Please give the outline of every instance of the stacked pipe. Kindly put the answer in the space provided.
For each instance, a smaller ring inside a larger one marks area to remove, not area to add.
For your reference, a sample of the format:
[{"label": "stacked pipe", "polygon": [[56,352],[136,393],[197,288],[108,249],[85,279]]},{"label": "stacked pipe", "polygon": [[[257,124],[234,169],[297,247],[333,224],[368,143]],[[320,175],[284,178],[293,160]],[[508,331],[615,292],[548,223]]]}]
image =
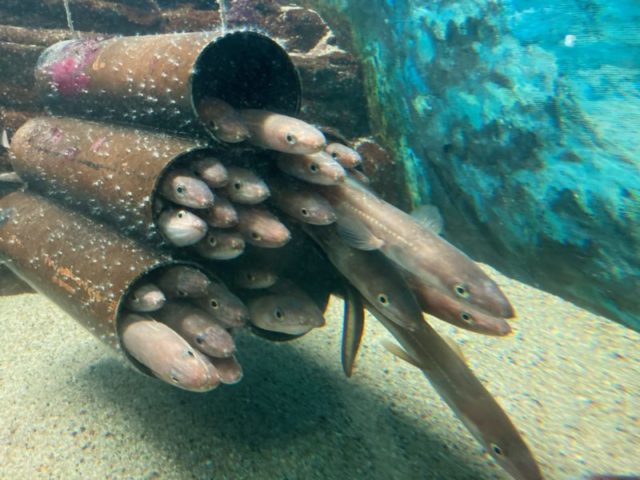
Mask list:
[{"label": "stacked pipe", "polygon": [[[35,75],[46,103],[62,112],[78,113],[79,104],[88,114],[192,132],[191,138],[71,117],[36,117],[24,123],[11,138],[11,168],[31,189],[63,204],[78,218],[85,214],[115,227],[121,237],[112,239],[125,249],[129,236],[147,244],[151,252],[162,251],[219,270],[211,260],[228,260],[242,255],[246,242],[261,248],[278,248],[290,241],[290,232],[268,209],[255,207],[270,195],[269,188],[252,170],[242,167],[223,145],[208,146],[201,134],[208,131],[226,144],[244,141],[248,131],[225,119],[220,128],[213,122],[218,105],[228,105],[222,100],[206,96],[210,88],[222,96],[230,96],[233,85],[224,83],[263,74],[265,82],[253,84],[234,100],[252,105],[272,105],[282,111],[297,110],[301,96],[297,75],[283,50],[267,37],[247,31],[222,37],[212,33],[110,39],[101,43],[93,39],[62,41],[43,52]],[[163,274],[147,275],[147,279],[128,282],[119,315],[86,321],[72,306],[79,298],[61,306],[95,332],[94,323],[111,326],[128,353],[159,378],[197,392],[240,380],[241,370],[234,357],[235,347],[229,332],[246,325],[249,310],[216,275],[170,269]],[[314,299],[299,288],[295,293],[279,294],[291,325],[275,329],[295,337],[324,324],[322,313],[329,291]],[[202,367],[195,381],[188,367],[180,364],[178,355],[153,356],[161,344],[161,351],[183,352],[190,343],[189,358],[198,358],[199,352],[209,357],[209,380],[204,380]],[[12,253],[3,250],[8,266],[55,300],[56,296],[23,273],[24,262],[16,262]],[[262,318],[271,305],[252,309],[255,318]],[[192,291],[177,282],[181,277],[200,287]],[[171,337],[161,325],[170,326],[180,337]],[[14,220],[25,226],[20,214],[11,214]],[[282,278],[274,289],[292,281]],[[155,67],[156,79],[145,74]],[[86,236],[81,235],[75,239],[82,246]],[[227,374],[212,375],[214,368]],[[246,60],[238,65],[236,55]],[[183,371],[183,376],[166,374]],[[137,119],[138,111],[148,113]],[[27,229],[14,235],[27,235]],[[68,224],[68,218],[56,223]],[[149,111],[152,104],[159,110]],[[17,197],[8,195],[7,202]]]},{"label": "stacked pipe", "polygon": [[[243,373],[234,358],[235,346],[224,326],[211,316],[197,311],[192,297],[206,294],[207,290],[215,288],[215,278],[196,265],[175,261],[168,256],[120,234],[116,230],[34,193],[18,191],[0,198],[0,250],[3,262],[36,290],[50,298],[104,342],[118,349],[122,348],[139,370],[186,389],[197,391],[211,390],[221,383],[236,383]],[[175,332],[154,319],[165,301],[168,307],[185,309],[191,316],[198,315],[198,325],[179,326]],[[182,298],[179,303],[172,300],[178,295]],[[223,299],[231,304],[233,299]]]},{"label": "stacked pipe", "polygon": [[[434,208],[424,208],[413,218],[374,195],[359,168],[361,156],[342,141],[328,141],[321,130],[294,117],[300,105],[300,84],[286,53],[268,38],[247,31],[223,35],[208,33],[60,42],[41,55],[35,77],[48,105],[60,112],[83,113],[112,121],[133,122],[189,134],[188,138],[147,130],[64,117],[41,117],[29,121],[16,132],[11,143],[13,169],[31,188],[67,206],[50,205],[31,193],[12,193],[0,201],[2,216],[0,251],[10,267],[36,289],[51,297],[108,343],[124,349],[139,369],[183,388],[200,391],[240,380],[242,371],[234,356],[233,331],[249,324],[254,332],[276,341],[294,338],[324,324],[322,309],[337,280],[342,278],[346,303],[343,354],[344,373],[351,375],[362,332],[365,305],[412,354],[411,362],[420,367],[484,445],[497,445],[492,454],[507,470],[527,478],[541,478],[531,454],[498,404],[422,318],[423,312],[480,334],[503,335],[511,332],[507,321],[515,312],[501,290],[471,260],[439,236],[440,221]],[[287,255],[294,264],[305,262],[306,277],[318,262],[334,281],[322,293],[287,275]],[[466,388],[483,399],[481,410],[466,413]],[[330,269],[318,258],[306,257],[311,242],[315,242],[334,267]],[[497,440],[484,421],[490,417],[509,431]],[[29,236],[41,242],[34,261],[28,262]],[[291,254],[272,254],[295,241],[300,249]],[[515,467],[503,458],[505,451],[515,451],[520,463]],[[109,223],[112,227],[92,222],[84,214]],[[87,258],[93,268],[86,268],[78,257]],[[210,146],[204,138],[207,134],[218,142]],[[176,265],[169,254],[187,263]],[[505,449],[495,442],[505,440]]]}]

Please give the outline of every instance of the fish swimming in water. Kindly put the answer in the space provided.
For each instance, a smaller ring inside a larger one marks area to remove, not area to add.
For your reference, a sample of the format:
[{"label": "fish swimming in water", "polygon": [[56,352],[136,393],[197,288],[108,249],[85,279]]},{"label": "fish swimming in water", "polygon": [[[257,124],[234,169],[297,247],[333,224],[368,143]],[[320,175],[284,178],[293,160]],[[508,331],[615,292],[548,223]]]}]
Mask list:
[{"label": "fish swimming in water", "polygon": [[229,178],[229,182],[224,189],[230,200],[235,203],[252,205],[265,201],[270,195],[270,190],[266,183],[253,172],[251,170],[241,167],[229,166],[227,169]]},{"label": "fish swimming in water", "polygon": [[236,384],[242,380],[243,376],[243,369],[235,357],[236,356],[228,356],[230,357],[220,358],[209,357],[208,359],[214,367],[220,379],[221,383],[228,385]]},{"label": "fish swimming in water", "polygon": [[234,328],[245,326],[249,318],[249,312],[245,304],[235,295],[230,291],[220,279],[215,279],[210,283],[205,296],[194,299],[193,302],[208,314],[216,321],[226,327]]},{"label": "fish swimming in water", "polygon": [[272,194],[271,200],[273,204],[285,213],[302,222],[317,225],[328,225],[336,221],[336,215],[331,206],[324,197],[316,192],[310,190],[303,185],[295,184],[291,184],[293,182],[270,179],[269,183]]},{"label": "fish swimming in water", "polygon": [[465,304],[435,288],[418,281],[412,273],[405,271],[404,275],[418,302],[423,312],[463,329],[486,335],[504,336],[510,334],[512,330],[508,322],[503,318],[492,316],[476,309],[472,305]]},{"label": "fish swimming in water", "polygon": [[487,276],[474,261],[443,239],[438,234],[419,223],[409,215],[379,198],[369,190],[350,177],[346,177],[343,183],[330,187],[316,187],[327,199],[338,215],[338,224],[341,236],[356,248],[367,250],[378,249],[402,268],[413,273],[419,280],[446,293],[463,303],[471,305],[492,315],[504,318],[512,318],[515,314],[513,308],[496,283]]},{"label": "fish swimming in water", "polygon": [[177,265],[165,268],[155,281],[155,282],[168,298],[194,298],[204,296],[207,292],[210,281],[206,274],[195,268],[184,265]]},{"label": "fish swimming in water", "polygon": [[470,432],[482,445],[498,464],[516,480],[542,480],[543,476],[530,450],[507,415],[458,354],[437,333],[427,322],[420,322],[417,330],[413,331],[402,328],[377,309],[367,303],[367,307],[401,344],[404,350],[394,344],[386,346],[390,351],[421,370],[442,398]]},{"label": "fish swimming in water", "polygon": [[209,226],[216,228],[231,228],[238,224],[238,215],[233,205],[228,199],[221,196],[218,196],[213,206],[202,212],[198,212],[201,217],[206,221]]},{"label": "fish swimming in water", "polygon": [[320,246],[325,252],[331,262],[342,275],[359,291],[361,295],[393,321],[410,330],[417,328],[417,323],[422,321],[421,310],[412,292],[409,288],[395,265],[379,252],[358,250],[350,246],[343,241],[333,227],[312,227],[304,226],[305,230]]},{"label": "fish swimming in water", "polygon": [[345,168],[350,169],[354,168],[362,163],[362,159],[359,153],[351,148],[339,143],[334,142],[328,144],[325,148],[325,152],[329,154],[335,160]]},{"label": "fish swimming in water", "polygon": [[298,295],[292,295],[285,293],[266,293],[253,296],[246,301],[249,309],[251,324],[263,330],[291,335],[302,335],[313,329],[323,326],[325,322],[322,313],[311,298]]},{"label": "fish swimming in water", "polygon": [[152,312],[161,308],[165,304],[166,298],[161,289],[153,283],[146,283],[137,287],[127,295],[125,306],[130,311],[139,313],[146,312]]},{"label": "fish swimming in water", "polygon": [[166,174],[161,181],[159,191],[164,198],[178,205],[197,209],[208,208],[214,204],[214,195],[205,182],[197,178],[187,170],[176,169]]},{"label": "fish swimming in water", "polygon": [[253,245],[265,248],[279,248],[286,244],[291,238],[291,234],[284,224],[281,223],[277,217],[265,209],[261,208],[238,207],[237,209],[239,220],[237,228],[247,242]]},{"label": "fish swimming in water", "polygon": [[139,362],[145,366],[157,377],[165,382],[190,391],[201,392],[212,390],[219,385],[220,379],[212,374],[203,355],[194,349],[178,334],[166,325],[146,317],[135,314],[128,314],[123,317],[120,323],[120,335],[124,347],[129,354]]},{"label": "fish swimming in water", "polygon": [[218,98],[204,98],[199,103],[197,107],[198,115],[205,126],[214,137],[223,142],[228,143],[239,143],[249,138],[250,132],[236,109],[228,103]]},{"label": "fish swimming in water", "polygon": [[207,226],[206,222],[196,215],[187,210],[170,208],[163,211],[158,218],[157,223],[160,230],[169,242],[175,246],[181,247],[195,244],[205,237],[207,230]]},{"label": "fish swimming in water", "polygon": [[238,288],[253,290],[260,289],[265,289],[273,286],[278,281],[278,276],[276,272],[270,269],[254,265],[246,265],[238,267],[234,266],[232,276],[233,285]]},{"label": "fish swimming in water", "polygon": [[325,152],[318,152],[318,153],[303,155],[280,155],[277,160],[277,164],[280,170],[287,174],[310,183],[321,185],[335,185],[342,182],[346,174],[344,169],[339,163],[332,159],[330,155]]},{"label": "fish swimming in water", "polygon": [[167,325],[175,331],[197,350],[207,355],[218,358],[229,357],[235,353],[236,347],[232,337],[223,327],[211,319],[201,310],[187,302],[181,301],[169,301],[162,309],[152,314],[153,318]]},{"label": "fish swimming in water", "polygon": [[251,144],[263,148],[291,154],[309,154],[321,151],[326,146],[326,139],[321,131],[309,124],[299,119],[263,110],[248,109],[238,111],[242,120],[250,133],[248,140]]},{"label": "fish swimming in water", "polygon": [[220,188],[225,186],[228,182],[228,173],[226,168],[219,159],[212,157],[206,157],[192,162],[189,167],[189,170],[191,170],[211,188]]},{"label": "fish swimming in water", "polygon": [[205,258],[213,260],[230,260],[238,257],[245,251],[245,242],[243,237],[240,233],[233,231],[210,229],[206,236],[199,242],[194,245],[194,250],[200,255]]}]

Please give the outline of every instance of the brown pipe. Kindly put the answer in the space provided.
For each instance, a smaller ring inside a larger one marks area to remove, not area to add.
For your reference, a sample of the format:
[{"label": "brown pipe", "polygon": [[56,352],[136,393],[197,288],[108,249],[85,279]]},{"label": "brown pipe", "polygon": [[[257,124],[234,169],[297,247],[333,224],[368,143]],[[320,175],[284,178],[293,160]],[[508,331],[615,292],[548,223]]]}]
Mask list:
[{"label": "brown pipe", "polygon": [[207,152],[197,141],[156,132],[61,117],[39,117],[27,121],[14,135],[11,142],[13,168],[30,187],[45,194],[59,199],[73,208],[108,221],[124,232],[157,243],[161,236],[155,225],[154,203],[158,186],[166,170]]},{"label": "brown pipe", "polygon": [[101,41],[89,39],[72,40],[56,43],[43,52],[36,68],[36,85],[48,104],[55,108],[112,121],[141,123],[180,132],[203,133],[203,125],[199,120],[195,108],[203,98],[214,97],[222,99],[238,108],[261,108],[295,115],[300,107],[301,89],[298,74],[287,53],[275,42],[266,36],[255,32],[243,31],[224,35],[219,32],[204,32],[113,38]]},{"label": "brown pipe", "polygon": [[[122,350],[118,333],[118,323],[126,295],[140,281],[153,280],[154,276],[167,267],[179,264],[166,255],[155,252],[103,224],[60,206],[50,200],[30,192],[14,192],[0,199],[0,259],[16,274],[37,291],[46,296],[101,340],[117,350]],[[137,368],[145,373],[149,373],[145,368],[130,358]],[[198,269],[197,265],[187,264]]]}]

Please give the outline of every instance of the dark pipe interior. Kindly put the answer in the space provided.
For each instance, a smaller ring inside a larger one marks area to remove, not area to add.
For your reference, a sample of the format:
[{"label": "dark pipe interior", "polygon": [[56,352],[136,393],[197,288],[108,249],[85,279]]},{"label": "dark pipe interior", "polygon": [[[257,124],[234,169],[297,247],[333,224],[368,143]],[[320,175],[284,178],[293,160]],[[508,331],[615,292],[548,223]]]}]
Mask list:
[{"label": "dark pipe interior", "polygon": [[237,108],[252,108],[265,109],[285,114],[296,115],[300,109],[301,91],[300,80],[297,71],[288,55],[276,42],[261,34],[254,32],[234,32],[218,39],[206,47],[196,61],[192,83],[193,101],[196,106],[202,98],[209,97],[220,98]]}]

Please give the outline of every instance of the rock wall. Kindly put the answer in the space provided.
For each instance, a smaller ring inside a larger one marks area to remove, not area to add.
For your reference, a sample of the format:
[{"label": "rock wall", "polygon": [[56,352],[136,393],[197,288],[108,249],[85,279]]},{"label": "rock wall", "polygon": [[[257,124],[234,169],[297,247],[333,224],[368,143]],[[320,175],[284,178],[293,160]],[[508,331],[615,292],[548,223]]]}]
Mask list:
[{"label": "rock wall", "polygon": [[369,1],[320,1],[303,2],[320,10],[336,30],[351,38],[363,62],[373,129],[402,162],[413,203],[434,202],[444,214],[447,238],[475,258],[493,265],[508,274],[640,330],[640,42],[640,5],[632,0],[618,2],[563,0],[539,6],[520,0],[490,1],[473,0],[451,1],[386,0],[373,7]]}]

